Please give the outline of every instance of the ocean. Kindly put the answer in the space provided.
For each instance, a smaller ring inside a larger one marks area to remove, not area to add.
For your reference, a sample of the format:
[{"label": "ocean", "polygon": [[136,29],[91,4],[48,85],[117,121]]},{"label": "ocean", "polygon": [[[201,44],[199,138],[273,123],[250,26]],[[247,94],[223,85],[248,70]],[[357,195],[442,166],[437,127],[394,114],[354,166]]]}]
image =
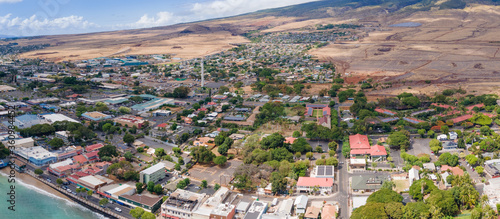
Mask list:
[{"label": "ocean", "polygon": [[[19,219],[82,219],[100,219],[107,218],[102,215],[95,213],[88,209],[76,203],[74,203],[31,185],[25,183],[16,178],[16,182],[11,184],[7,181],[9,177],[0,171],[0,218]],[[15,206],[15,212],[7,209],[10,205],[7,201],[8,197],[6,193],[9,192],[10,185],[15,185],[16,189]]]}]

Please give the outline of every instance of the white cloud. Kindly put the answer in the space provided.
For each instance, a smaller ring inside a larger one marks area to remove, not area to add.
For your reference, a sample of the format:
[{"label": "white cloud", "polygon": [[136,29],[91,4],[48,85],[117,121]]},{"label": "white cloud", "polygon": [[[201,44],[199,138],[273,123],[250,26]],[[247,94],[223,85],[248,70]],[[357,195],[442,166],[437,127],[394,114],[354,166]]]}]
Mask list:
[{"label": "white cloud", "polygon": [[133,23],[124,25],[120,25],[122,26],[130,28],[142,28],[153,27],[157,26],[168,25],[178,21],[178,19],[174,19],[174,15],[172,13],[168,12],[158,12],[155,16],[151,16],[151,17],[147,14],[143,15],[139,20]]},{"label": "white cloud", "polygon": [[191,9],[191,11],[201,18],[205,18],[220,17],[236,15],[255,11],[264,9],[280,7],[314,1],[316,0],[250,0],[216,0],[211,2],[203,3],[195,3]]},{"label": "white cloud", "polygon": [[21,0],[0,0],[0,4],[5,3],[15,3],[23,1]]},{"label": "white cloud", "polygon": [[35,15],[28,18],[12,17],[11,13],[4,16],[0,16],[0,32],[7,33],[11,35],[30,36],[37,35],[69,33],[80,32],[86,32],[90,28],[94,28],[99,26],[95,24],[87,21],[83,17],[74,15],[70,16],[51,19],[43,18],[45,19],[40,19]]}]

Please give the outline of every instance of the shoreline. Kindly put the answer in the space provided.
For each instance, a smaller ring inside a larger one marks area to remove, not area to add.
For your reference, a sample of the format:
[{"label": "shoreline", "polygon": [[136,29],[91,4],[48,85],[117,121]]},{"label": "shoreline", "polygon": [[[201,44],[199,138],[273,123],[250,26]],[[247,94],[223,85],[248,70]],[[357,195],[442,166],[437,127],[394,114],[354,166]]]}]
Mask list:
[{"label": "shoreline", "polygon": [[[58,191],[48,186],[41,182],[37,179],[33,178],[32,176],[25,173],[20,173],[16,171],[16,184],[18,181],[25,184],[29,186],[32,186],[58,197],[58,198],[63,199],[72,203],[77,204],[78,204],[69,198]],[[0,172],[4,174],[9,175],[10,168],[8,167],[1,169]]]}]

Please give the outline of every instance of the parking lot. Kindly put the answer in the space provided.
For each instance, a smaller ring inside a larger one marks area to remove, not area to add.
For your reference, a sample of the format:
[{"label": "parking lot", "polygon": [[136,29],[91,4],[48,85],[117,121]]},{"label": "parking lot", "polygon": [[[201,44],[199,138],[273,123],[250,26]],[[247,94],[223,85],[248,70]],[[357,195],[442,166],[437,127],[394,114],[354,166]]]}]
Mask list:
[{"label": "parking lot", "polygon": [[237,160],[231,160],[227,162],[226,166],[222,167],[216,166],[208,166],[196,165],[192,167],[189,171],[190,177],[194,178],[200,181],[202,180],[206,180],[210,186],[216,183],[223,185],[227,185],[232,177],[237,167],[241,165],[244,162]]},{"label": "parking lot", "polygon": [[413,138],[412,136],[411,141],[411,145],[408,151],[406,152],[409,154],[415,155],[416,156],[420,154],[431,154],[431,149],[430,151],[429,143],[431,139],[425,138],[424,139],[420,138]]}]

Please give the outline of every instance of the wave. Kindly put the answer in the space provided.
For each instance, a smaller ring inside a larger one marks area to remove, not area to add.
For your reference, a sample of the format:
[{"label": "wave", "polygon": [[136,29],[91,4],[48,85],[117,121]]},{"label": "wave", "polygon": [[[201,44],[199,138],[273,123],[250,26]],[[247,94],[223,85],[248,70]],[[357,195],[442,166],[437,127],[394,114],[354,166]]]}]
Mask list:
[{"label": "wave", "polygon": [[[73,207],[75,207],[83,211],[87,211],[92,213],[98,217],[96,218],[104,219],[108,219],[105,216],[95,212],[75,202],[69,200],[65,198],[60,197],[44,190],[37,187],[28,183],[24,182],[18,178],[16,178],[16,184],[18,181],[20,185],[36,192],[43,195],[48,196],[54,199],[61,200],[68,206]],[[8,175],[0,171],[0,175],[6,177],[8,177]],[[27,175],[29,177],[33,177],[28,175]],[[69,213],[65,211],[67,214]]]}]

